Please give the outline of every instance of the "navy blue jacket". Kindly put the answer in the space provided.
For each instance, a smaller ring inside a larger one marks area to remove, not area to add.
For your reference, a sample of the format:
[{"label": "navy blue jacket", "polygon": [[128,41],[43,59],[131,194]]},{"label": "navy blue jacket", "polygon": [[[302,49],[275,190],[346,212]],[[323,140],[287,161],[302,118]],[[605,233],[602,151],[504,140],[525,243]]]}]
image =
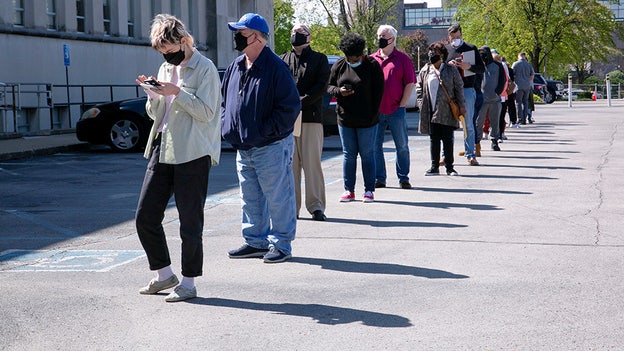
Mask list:
[{"label": "navy blue jacket", "polygon": [[284,138],[291,134],[301,107],[298,91],[291,73],[285,63],[266,46],[249,69],[245,68],[245,56],[241,55],[228,66],[224,75],[221,89],[223,98],[221,110],[222,137],[228,142],[236,149],[248,150],[252,148],[265,146]]}]

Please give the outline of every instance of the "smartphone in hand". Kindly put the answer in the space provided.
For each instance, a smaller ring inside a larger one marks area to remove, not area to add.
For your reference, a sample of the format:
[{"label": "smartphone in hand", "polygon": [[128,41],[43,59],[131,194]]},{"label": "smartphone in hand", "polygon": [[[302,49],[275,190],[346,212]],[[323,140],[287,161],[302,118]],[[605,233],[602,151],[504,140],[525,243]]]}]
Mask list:
[{"label": "smartphone in hand", "polygon": [[353,90],[353,86],[350,84],[343,84],[342,87],[347,90]]},{"label": "smartphone in hand", "polygon": [[143,84],[139,84],[144,88],[147,89],[159,89],[160,85],[161,86],[163,85],[161,84],[155,80],[151,79],[148,79],[144,81]]}]

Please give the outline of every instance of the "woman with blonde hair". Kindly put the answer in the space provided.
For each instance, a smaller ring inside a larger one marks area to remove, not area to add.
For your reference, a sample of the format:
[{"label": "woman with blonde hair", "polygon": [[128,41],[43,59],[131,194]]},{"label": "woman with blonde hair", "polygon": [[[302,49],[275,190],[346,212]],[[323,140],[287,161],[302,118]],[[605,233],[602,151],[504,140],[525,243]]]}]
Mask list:
[{"label": "woman with blonde hair", "polygon": [[[202,235],[204,222],[203,207],[206,199],[210,166],[219,164],[221,137],[219,112],[221,99],[219,76],[215,65],[195,48],[193,38],[179,19],[168,14],[159,14],[154,17],[150,36],[152,47],[163,55],[165,62],[161,64],[157,77],[141,75],[135,81],[145,88],[148,98],[146,105],[147,114],[154,120],[144,155],[149,160],[136,212],[136,226],[139,238],[147,256],[150,270],[156,271],[157,276],[138,292],[142,294],[155,294],[163,290],[176,287],[164,300],[168,302],[183,301],[197,296],[194,278],[202,275],[203,259]],[[171,267],[171,262],[163,226],[164,212],[173,194],[179,216],[182,257],[182,281],[179,282]]]}]

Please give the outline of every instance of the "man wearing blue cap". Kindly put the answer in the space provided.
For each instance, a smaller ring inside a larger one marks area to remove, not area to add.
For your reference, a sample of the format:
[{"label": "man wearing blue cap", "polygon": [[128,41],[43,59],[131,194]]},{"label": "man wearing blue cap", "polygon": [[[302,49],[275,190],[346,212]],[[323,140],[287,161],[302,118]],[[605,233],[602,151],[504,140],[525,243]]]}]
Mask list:
[{"label": "man wearing blue cap", "polygon": [[228,252],[229,258],[244,258],[263,257],[265,263],[283,262],[291,257],[291,242],[295,239],[296,223],[296,203],[292,167],[293,145],[293,128],[301,107],[298,91],[292,76],[284,62],[266,46],[269,30],[266,20],[258,14],[247,13],[237,22],[228,22],[228,28],[234,32],[235,49],[244,52],[230,64],[224,75],[221,88],[223,97],[221,112],[222,137],[237,150],[237,167],[242,203],[242,235],[246,243],[239,248]]}]

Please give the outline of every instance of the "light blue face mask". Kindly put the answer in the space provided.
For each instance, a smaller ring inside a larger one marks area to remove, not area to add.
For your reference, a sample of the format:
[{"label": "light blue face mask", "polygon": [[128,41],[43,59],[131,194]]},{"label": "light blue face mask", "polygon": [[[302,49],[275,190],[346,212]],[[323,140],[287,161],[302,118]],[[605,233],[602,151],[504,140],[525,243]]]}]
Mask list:
[{"label": "light blue face mask", "polygon": [[351,68],[355,68],[361,65],[362,63],[362,61],[358,61],[360,62],[354,63],[347,62],[348,64]]}]

